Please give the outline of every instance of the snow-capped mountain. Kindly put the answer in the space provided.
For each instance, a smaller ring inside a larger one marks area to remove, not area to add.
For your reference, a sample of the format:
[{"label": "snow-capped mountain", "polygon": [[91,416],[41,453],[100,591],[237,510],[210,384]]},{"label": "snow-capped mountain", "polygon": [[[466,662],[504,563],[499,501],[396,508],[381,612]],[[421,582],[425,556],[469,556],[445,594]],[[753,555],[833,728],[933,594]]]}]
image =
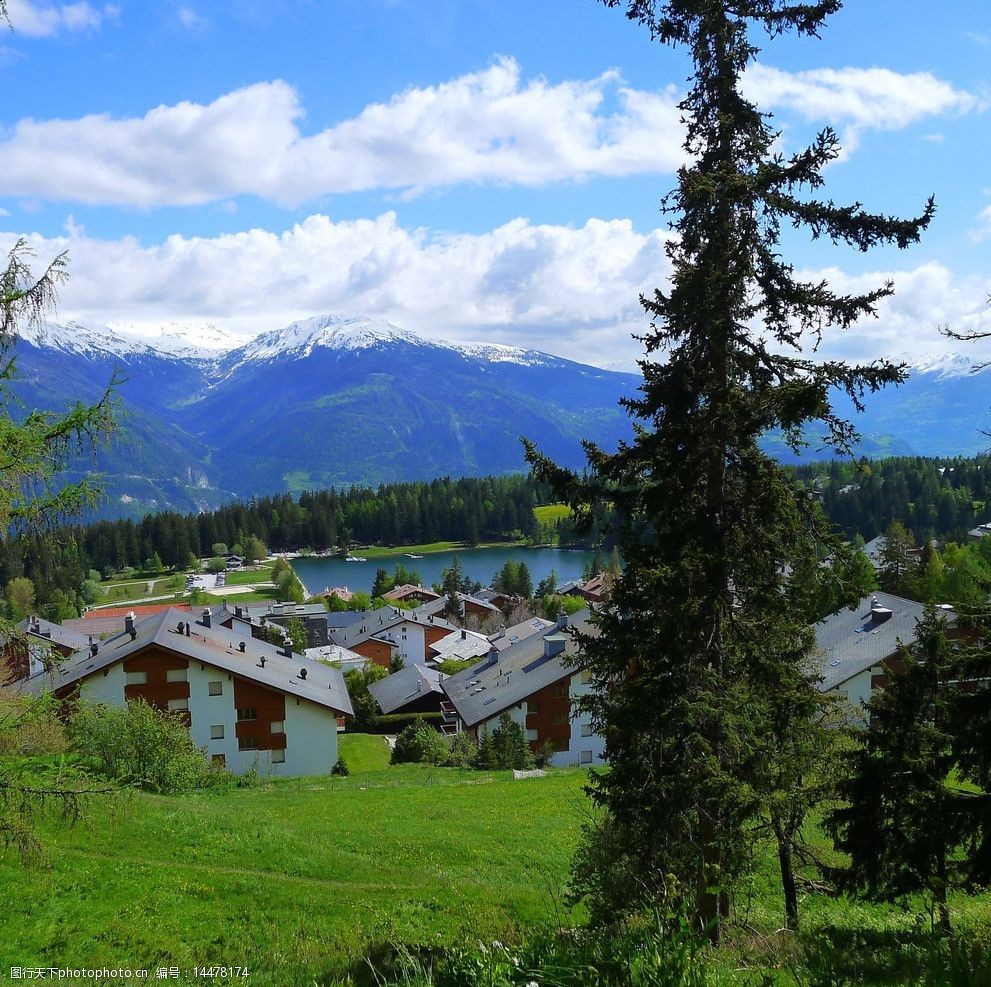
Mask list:
[{"label": "snow-capped mountain", "polygon": [[120,440],[97,464],[110,478],[118,513],[171,506],[192,509],[232,495],[247,496],[284,489],[504,472],[525,469],[520,436],[527,435],[558,460],[577,467],[583,460],[580,441],[587,437],[608,447],[629,433],[629,424],[617,401],[635,390],[639,379],[526,349],[490,343],[454,343],[427,339],[383,321],[336,315],[308,319],[247,339],[202,326],[163,325],[152,335],[136,336],[135,327],[75,323],[49,326],[24,336],[18,346],[22,396],[27,407],[60,407],[71,399],[96,400],[114,373],[124,378],[117,391],[125,406]]},{"label": "snow-capped mountain", "polygon": [[[97,458],[114,498],[105,513],[135,513],[152,508],[198,509],[229,498],[300,488],[516,471],[525,468],[519,436],[528,436],[557,461],[576,468],[584,463],[580,442],[587,438],[607,448],[630,434],[630,422],[617,402],[637,389],[637,376],[588,366],[537,351],[493,343],[463,343],[428,339],[386,322],[345,315],[323,315],[246,338],[209,325],[107,326],[91,323],[50,324],[26,334],[18,345],[21,396],[27,408],[60,408],[75,400],[96,401],[115,372],[122,379],[117,392],[123,403],[122,427],[113,447]],[[965,356],[941,354],[918,361],[906,384],[869,396],[867,413],[857,420],[864,454],[971,455],[987,447],[982,431],[991,424],[991,373],[971,373],[975,361]],[[788,459],[787,450],[769,434],[766,448]]]}]

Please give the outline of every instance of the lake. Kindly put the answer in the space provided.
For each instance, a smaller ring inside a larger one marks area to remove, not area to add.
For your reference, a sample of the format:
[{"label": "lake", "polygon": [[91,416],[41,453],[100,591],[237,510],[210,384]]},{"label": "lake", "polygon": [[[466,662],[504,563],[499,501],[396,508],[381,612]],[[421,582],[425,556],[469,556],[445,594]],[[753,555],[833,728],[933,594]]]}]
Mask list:
[{"label": "lake", "polygon": [[487,586],[508,560],[525,561],[529,569],[534,587],[554,569],[560,583],[580,578],[586,565],[592,560],[594,553],[589,551],[548,548],[506,547],[489,547],[427,554],[417,560],[401,554],[370,559],[366,562],[347,562],[338,558],[301,557],[290,561],[309,595],[320,593],[325,587],[346,586],[352,591],[370,591],[378,568],[383,567],[391,574],[399,562],[409,570],[418,570],[424,586],[440,581],[444,569],[449,568],[456,553],[464,575]]}]

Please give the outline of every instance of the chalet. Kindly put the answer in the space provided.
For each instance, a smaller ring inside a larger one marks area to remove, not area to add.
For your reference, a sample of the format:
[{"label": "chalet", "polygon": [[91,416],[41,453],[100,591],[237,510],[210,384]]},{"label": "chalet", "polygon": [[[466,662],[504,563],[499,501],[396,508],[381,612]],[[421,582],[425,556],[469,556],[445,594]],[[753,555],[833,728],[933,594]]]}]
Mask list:
[{"label": "chalet", "polygon": [[273,624],[286,630],[291,619],[300,619],[306,628],[308,648],[317,648],[331,643],[328,632],[327,611],[322,604],[273,603],[261,605],[247,605],[242,608],[252,620],[262,625]]},{"label": "chalet", "polygon": [[[466,731],[477,738],[485,728],[494,729],[504,712],[522,726],[533,751],[549,745],[555,750],[550,762],[557,766],[603,764],[604,740],[594,733],[586,715],[576,712],[576,702],[591,689],[588,672],[575,663],[578,658],[575,638],[569,631],[569,618],[562,614],[548,632],[533,635],[502,650],[492,647],[486,660],[444,680],[442,684],[449,701],[443,707],[448,732]],[[596,633],[589,621],[590,612],[587,608],[570,618],[575,628],[588,633]]]},{"label": "chalet", "polygon": [[436,670],[420,665],[411,665],[372,684],[367,688],[384,715],[396,714],[439,713],[445,696],[442,686],[445,676]]},{"label": "chalet", "polygon": [[491,647],[489,638],[482,634],[464,629],[457,629],[433,644],[428,649],[428,661],[438,663],[448,660],[468,661],[487,655]]},{"label": "chalet", "polygon": [[611,591],[611,575],[606,572],[602,572],[579,585],[574,594],[580,596],[590,603],[601,603],[606,601]]},{"label": "chalet", "polygon": [[[822,691],[836,695],[847,702],[853,714],[858,717],[875,689],[884,685],[890,673],[897,671],[899,647],[913,645],[916,640],[916,626],[926,609],[922,604],[879,591],[866,597],[855,607],[832,614],[815,625]],[[948,620],[953,621],[956,615],[947,608],[943,608]]]},{"label": "chalet", "polygon": [[417,585],[405,584],[395,587],[383,595],[383,599],[393,603],[416,603],[420,604],[427,603],[441,598],[439,594],[430,589]]},{"label": "chalet", "polygon": [[281,776],[328,774],[338,759],[337,735],[345,717],[353,712],[341,672],[278,647],[204,620],[194,622],[188,613],[175,609],[137,621],[128,613],[119,634],[81,650],[56,669],[34,675],[21,686],[31,692],[54,692],[60,699],[76,695],[88,701],[118,704],[138,698],[161,710],[181,711],[194,743],[235,774],[253,769]]},{"label": "chalet", "polygon": [[329,631],[330,641],[357,653],[375,663],[387,668],[391,666],[395,657],[401,657],[406,665],[427,663],[431,646],[458,629],[428,609],[444,601],[435,601],[421,609],[405,610],[395,607],[385,607],[362,614],[360,619],[349,626]]},{"label": "chalet", "polygon": [[991,522],[984,522],[968,532],[968,538],[974,541],[978,541],[991,533]]},{"label": "chalet", "polygon": [[65,658],[90,644],[93,637],[31,614],[17,625],[13,634],[0,644],[0,684],[28,678],[40,672],[54,661]]}]

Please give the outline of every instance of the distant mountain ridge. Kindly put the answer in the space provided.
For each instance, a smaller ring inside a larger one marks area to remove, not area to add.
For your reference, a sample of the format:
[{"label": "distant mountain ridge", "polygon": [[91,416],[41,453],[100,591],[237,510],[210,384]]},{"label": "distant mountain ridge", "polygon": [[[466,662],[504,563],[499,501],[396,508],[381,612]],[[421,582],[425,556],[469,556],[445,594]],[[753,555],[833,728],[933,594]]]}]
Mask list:
[{"label": "distant mountain ridge", "polygon": [[303,320],[244,341],[211,327],[171,327],[160,337],[144,338],[91,323],[48,324],[18,340],[19,396],[26,407],[60,408],[74,400],[95,401],[115,372],[121,374],[122,428],[113,448],[76,465],[105,473],[110,498],[105,515],[136,514],[151,509],[204,510],[228,499],[287,489],[517,471],[525,468],[519,436],[526,435],[561,461],[576,467],[583,463],[581,440],[588,437],[610,448],[631,429],[618,401],[639,386],[638,376],[599,369],[533,350],[496,344],[436,342],[388,323],[351,316],[329,315]]},{"label": "distant mountain ridge", "polygon": [[[639,387],[638,375],[600,369],[531,349],[488,343],[454,343],[427,339],[390,323],[348,315],[321,315],[245,339],[208,324],[169,324],[154,338],[95,323],[49,323],[18,341],[18,395],[26,408],[54,408],[97,399],[115,372],[121,375],[122,428],[111,449],[75,463],[76,471],[95,469],[105,474],[109,498],[101,513],[110,517],[164,509],[205,510],[229,499],[285,490],[507,472],[525,469],[519,437],[525,434],[564,466],[583,466],[582,439],[610,448],[631,435],[631,424],[618,402]],[[867,413],[858,419],[864,455],[970,455],[987,449],[981,429],[991,426],[991,371],[973,372],[973,361],[955,354],[939,354],[921,361],[905,385],[869,396]],[[785,462],[795,459],[775,436],[768,436],[765,446]],[[840,412],[853,414],[841,400]]]}]

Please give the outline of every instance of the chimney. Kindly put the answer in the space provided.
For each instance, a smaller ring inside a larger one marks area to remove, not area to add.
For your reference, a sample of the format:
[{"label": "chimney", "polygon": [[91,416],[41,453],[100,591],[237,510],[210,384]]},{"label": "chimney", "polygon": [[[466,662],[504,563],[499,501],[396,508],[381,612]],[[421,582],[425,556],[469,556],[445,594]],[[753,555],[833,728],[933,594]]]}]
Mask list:
[{"label": "chimney", "polygon": [[246,642],[242,641],[238,644],[238,649],[241,653],[245,653],[246,649]]},{"label": "chimney", "polygon": [[891,609],[881,605],[875,596],[871,602],[871,619],[873,623],[878,624],[883,623],[890,619],[893,614]]},{"label": "chimney", "polygon": [[99,647],[98,643],[94,642],[92,636],[90,636],[89,643],[89,649],[91,657],[95,657],[98,653]]},{"label": "chimney", "polygon": [[291,641],[284,646],[281,652],[287,659],[292,659],[293,655],[292,646]]},{"label": "chimney", "polygon": [[240,619],[243,614],[241,605],[235,605],[235,616]]},{"label": "chimney", "polygon": [[462,640],[466,640],[467,636],[467,632],[464,628],[461,631],[461,638]]},{"label": "chimney", "polygon": [[264,656],[261,656],[259,660],[259,667],[264,668],[265,666],[266,660]]},{"label": "chimney", "polygon": [[189,637],[191,633],[190,622],[187,621],[185,624],[185,636]]},{"label": "chimney", "polygon": [[499,658],[499,649],[495,645],[491,645],[487,658],[487,663],[491,665],[497,663]]},{"label": "chimney", "polygon": [[180,621],[176,627],[176,632],[180,635],[184,634],[185,626],[184,621]]},{"label": "chimney", "polygon": [[299,677],[301,680],[305,680],[307,676],[307,672],[306,668],[301,668],[299,672]]},{"label": "chimney", "polygon": [[556,627],[559,631],[567,629],[569,625],[569,619],[567,614],[563,610],[558,612],[556,623]]},{"label": "chimney", "polygon": [[566,648],[566,641],[562,635],[556,633],[544,637],[544,658],[550,658],[562,654]]},{"label": "chimney", "polygon": [[204,608],[202,614],[202,621],[203,625],[207,628],[211,628],[212,625],[211,612],[209,608]]},{"label": "chimney", "polygon": [[124,623],[125,631],[132,636],[132,640],[136,636],[135,627],[135,615],[133,611],[129,611],[125,617]]}]

